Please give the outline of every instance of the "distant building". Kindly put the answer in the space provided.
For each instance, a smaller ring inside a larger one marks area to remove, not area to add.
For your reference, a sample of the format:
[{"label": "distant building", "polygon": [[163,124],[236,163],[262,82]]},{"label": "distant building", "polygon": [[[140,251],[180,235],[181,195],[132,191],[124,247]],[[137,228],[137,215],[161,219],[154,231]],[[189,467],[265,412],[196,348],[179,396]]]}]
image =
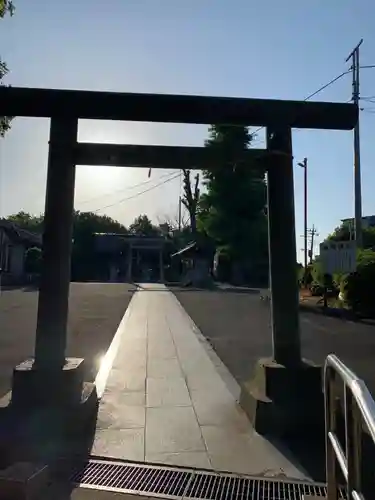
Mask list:
[{"label": "distant building", "polygon": [[[366,216],[362,217],[362,228],[365,229],[375,227],[375,215],[369,215],[371,216]],[[348,224],[352,227],[354,228],[354,218],[345,218],[347,219],[342,219],[341,222],[344,223]]]},{"label": "distant building", "polygon": [[161,236],[152,237],[120,234],[114,233],[95,233],[95,251],[97,256],[96,267],[97,276],[94,277],[100,281],[123,282],[150,282],[164,282],[164,251],[168,241],[165,237]]},{"label": "distant building", "polygon": [[42,247],[42,237],[38,235],[20,228],[15,224],[4,219],[0,219],[0,258],[1,280],[3,285],[23,284],[26,280],[25,261],[25,257],[27,249],[33,247]]},{"label": "distant building", "polygon": [[173,260],[179,259],[181,264],[180,268],[182,283],[185,286],[190,286],[205,287],[212,284],[212,276],[211,271],[213,259],[213,248],[206,243],[202,243],[198,244],[196,241],[192,241],[185,247],[174,253],[171,257]]}]

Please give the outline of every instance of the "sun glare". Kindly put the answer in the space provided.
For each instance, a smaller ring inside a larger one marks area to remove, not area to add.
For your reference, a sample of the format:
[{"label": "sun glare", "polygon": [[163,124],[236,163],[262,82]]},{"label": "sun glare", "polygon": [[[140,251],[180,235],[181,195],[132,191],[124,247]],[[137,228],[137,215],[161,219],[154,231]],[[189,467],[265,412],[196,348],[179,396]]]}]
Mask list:
[{"label": "sun glare", "polygon": [[[79,209],[80,202],[90,198],[109,194],[116,191],[124,187],[124,189],[138,182],[142,177],[141,173],[129,168],[101,166],[88,166],[82,165],[77,168],[76,187],[76,205]],[[142,134],[142,128],[134,126],[134,124],[118,122],[102,122],[87,120],[82,120],[79,127],[78,142],[129,144],[147,142],[147,138],[142,141],[142,136],[147,134]],[[86,204],[83,208],[89,208]],[[102,202],[107,200],[103,199]]]}]

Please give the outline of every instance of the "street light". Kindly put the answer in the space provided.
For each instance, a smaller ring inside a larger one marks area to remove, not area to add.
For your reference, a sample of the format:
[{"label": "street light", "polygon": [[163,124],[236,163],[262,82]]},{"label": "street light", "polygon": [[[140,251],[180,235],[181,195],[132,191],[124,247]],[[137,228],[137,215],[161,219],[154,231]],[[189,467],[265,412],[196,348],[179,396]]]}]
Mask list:
[{"label": "street light", "polygon": [[307,263],[308,259],[307,240],[307,158],[304,158],[303,162],[299,162],[298,165],[304,169],[304,282],[305,288],[307,285]]}]

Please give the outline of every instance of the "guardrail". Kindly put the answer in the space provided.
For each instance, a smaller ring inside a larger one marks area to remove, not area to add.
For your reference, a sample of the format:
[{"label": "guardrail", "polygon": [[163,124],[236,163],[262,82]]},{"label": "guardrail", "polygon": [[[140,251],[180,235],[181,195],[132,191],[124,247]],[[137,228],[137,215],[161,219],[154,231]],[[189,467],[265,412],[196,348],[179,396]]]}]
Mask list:
[{"label": "guardrail", "polygon": [[[363,423],[364,423],[375,445],[375,403],[364,382],[360,379],[335,355],[329,355],[326,360],[324,371],[326,441],[326,467],[328,500],[338,500],[339,496],[338,479],[338,464],[346,481],[348,500],[365,500],[361,491],[362,461],[361,436]],[[337,376],[339,376],[344,386],[345,445],[345,453],[337,435]]]}]

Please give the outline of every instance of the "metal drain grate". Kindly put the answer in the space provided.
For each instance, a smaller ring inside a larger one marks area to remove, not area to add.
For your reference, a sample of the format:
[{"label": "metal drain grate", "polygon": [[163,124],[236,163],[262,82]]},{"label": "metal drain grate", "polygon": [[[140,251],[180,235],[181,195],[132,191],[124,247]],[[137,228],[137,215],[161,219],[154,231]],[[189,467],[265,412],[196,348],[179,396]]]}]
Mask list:
[{"label": "metal drain grate", "polygon": [[91,486],[102,489],[121,491],[125,490],[143,493],[150,493],[178,497],[182,497],[188,485],[191,478],[191,472],[183,472],[178,470],[130,464],[125,464],[113,462],[92,460],[81,466],[80,470],[76,470],[71,477],[71,482],[86,486]]},{"label": "metal drain grate", "polygon": [[[319,497],[326,497],[326,488],[324,484],[302,482],[261,477],[238,476],[234,474],[222,474],[191,469],[182,469],[116,462],[95,459],[76,465],[70,475],[70,481],[79,486],[112,491],[132,492],[137,494],[162,496],[208,500],[302,500],[302,495],[313,495]],[[343,491],[339,495],[339,499],[346,499]]]}]

